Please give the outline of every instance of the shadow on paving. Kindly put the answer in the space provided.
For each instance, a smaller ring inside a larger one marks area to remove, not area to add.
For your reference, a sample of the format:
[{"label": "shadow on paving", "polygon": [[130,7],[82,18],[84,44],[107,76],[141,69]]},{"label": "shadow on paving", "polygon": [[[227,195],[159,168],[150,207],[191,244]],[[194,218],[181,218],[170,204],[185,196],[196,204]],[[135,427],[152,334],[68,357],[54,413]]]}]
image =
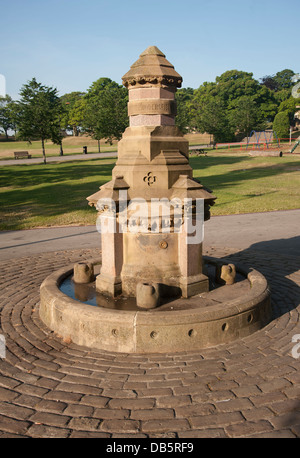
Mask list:
[{"label": "shadow on paving", "polygon": [[[95,234],[95,230],[91,230],[86,232],[86,231],[74,234],[64,235],[38,240],[27,242],[16,244],[13,245],[0,247],[0,251],[12,248],[22,247],[31,245],[35,245],[41,243],[50,242],[59,240],[63,239],[67,239],[84,235]],[[11,231],[2,231],[3,235],[4,234]],[[101,243],[101,239],[99,236],[99,246]]]},{"label": "shadow on paving", "polygon": [[[287,239],[281,239],[261,242],[253,244],[248,248],[222,258],[224,260],[258,270],[265,276],[270,286],[271,293],[272,315],[271,322],[276,320],[300,306],[300,286],[288,277],[300,269],[300,236]],[[298,438],[300,421],[300,401],[296,398],[286,398],[286,404],[280,403],[277,411],[276,402],[274,409],[275,415],[273,421],[276,429],[284,431],[290,429]],[[284,250],[289,251],[291,247],[294,247],[294,256],[289,254],[284,255]],[[291,386],[296,391],[296,382],[294,379]],[[300,359],[295,359],[295,364],[291,365],[296,368],[296,361],[300,362]],[[273,410],[273,405],[270,405],[269,409]],[[274,382],[276,387],[276,377],[274,377]],[[299,321],[295,325],[299,328]],[[274,438],[274,433],[269,436]],[[268,433],[265,433],[265,437],[268,437]],[[291,340],[291,350],[293,344]],[[298,352],[300,356],[299,348]]]},{"label": "shadow on paving", "polygon": [[[222,260],[246,266],[248,268],[252,268],[262,273],[266,278],[271,288],[271,298],[276,296],[276,301],[272,301],[273,319],[277,319],[284,314],[300,306],[300,286],[289,278],[289,276],[300,270],[300,236],[287,239],[281,239],[261,242],[253,244],[246,249],[240,251],[225,257]],[[280,305],[281,297],[283,303],[286,296],[286,290],[289,293],[288,306],[282,307]],[[274,306],[275,302],[279,302],[279,306]],[[290,255],[292,247],[294,254]],[[283,253],[287,251],[287,256]],[[280,268],[277,267],[280,262]],[[272,261],[274,258],[274,264]]]}]

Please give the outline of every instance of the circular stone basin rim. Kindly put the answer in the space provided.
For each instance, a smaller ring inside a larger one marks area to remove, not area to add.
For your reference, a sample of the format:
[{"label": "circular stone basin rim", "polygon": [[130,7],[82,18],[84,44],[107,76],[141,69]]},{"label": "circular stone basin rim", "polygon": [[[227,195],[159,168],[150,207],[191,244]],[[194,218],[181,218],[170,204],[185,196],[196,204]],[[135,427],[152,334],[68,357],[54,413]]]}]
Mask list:
[{"label": "circular stone basin rim", "polygon": [[[50,329],[80,345],[111,351],[147,353],[151,352],[182,351],[212,346],[233,340],[242,336],[248,335],[264,326],[270,319],[271,314],[270,293],[266,279],[262,274],[255,270],[236,265],[236,271],[245,275],[250,283],[249,292],[236,299],[226,301],[198,309],[172,310],[160,311],[158,314],[155,310],[128,311],[103,308],[81,303],[71,298],[60,291],[59,286],[64,279],[73,273],[73,265],[58,270],[49,275],[43,282],[40,289],[40,316],[42,320]],[[203,257],[209,264],[217,264],[220,260],[213,258]],[[100,260],[88,260],[93,264],[99,264]],[[187,304],[189,299],[184,300]]]}]

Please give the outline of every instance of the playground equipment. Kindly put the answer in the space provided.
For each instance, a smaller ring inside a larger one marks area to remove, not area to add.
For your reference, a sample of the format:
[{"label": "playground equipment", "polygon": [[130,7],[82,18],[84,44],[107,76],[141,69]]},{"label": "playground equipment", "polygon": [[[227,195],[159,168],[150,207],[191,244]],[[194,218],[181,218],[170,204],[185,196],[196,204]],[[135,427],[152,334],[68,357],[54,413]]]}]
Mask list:
[{"label": "playground equipment", "polygon": [[272,148],[273,143],[276,142],[277,143],[276,147],[280,148],[280,145],[276,132],[269,130],[265,131],[257,132],[253,129],[250,134],[247,138],[247,144],[246,148],[247,150],[249,145],[252,145],[253,148],[257,148],[259,149],[262,144],[264,149],[268,149]]},{"label": "playground equipment", "polygon": [[290,151],[290,153],[293,153],[295,150],[300,144],[300,138],[299,136],[294,145]]}]

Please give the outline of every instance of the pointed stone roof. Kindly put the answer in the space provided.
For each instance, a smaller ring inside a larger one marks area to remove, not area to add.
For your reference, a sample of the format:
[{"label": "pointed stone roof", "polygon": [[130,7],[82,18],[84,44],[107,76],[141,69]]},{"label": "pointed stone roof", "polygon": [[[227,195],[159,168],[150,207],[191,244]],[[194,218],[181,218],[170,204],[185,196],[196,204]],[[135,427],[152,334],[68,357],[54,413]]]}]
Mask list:
[{"label": "pointed stone roof", "polygon": [[155,46],[150,46],[142,53],[141,53],[140,57],[147,55],[160,55],[158,56],[167,57]]},{"label": "pointed stone roof", "polygon": [[206,203],[210,205],[214,205],[216,198],[212,193],[212,191],[205,187],[198,181],[194,178],[191,178],[187,175],[179,175],[179,177],[172,187],[173,191],[172,198],[179,197],[183,202],[185,198],[191,198],[193,199],[200,198],[204,199]]},{"label": "pointed stone roof", "polygon": [[129,186],[124,179],[123,176],[117,176],[117,177],[108,182],[101,186],[99,191],[88,197],[87,196],[88,203],[89,201],[89,206],[95,206],[99,211],[102,206],[106,204],[106,199],[113,200],[118,206],[119,200],[119,194],[120,190],[128,190]]},{"label": "pointed stone roof", "polygon": [[167,88],[174,88],[181,87],[182,82],[182,78],[175,70],[173,65],[166,59],[164,54],[155,46],[149,46],[142,54],[141,52],[139,59],[132,65],[130,69],[122,78],[124,86],[128,88],[135,87],[157,86]]}]

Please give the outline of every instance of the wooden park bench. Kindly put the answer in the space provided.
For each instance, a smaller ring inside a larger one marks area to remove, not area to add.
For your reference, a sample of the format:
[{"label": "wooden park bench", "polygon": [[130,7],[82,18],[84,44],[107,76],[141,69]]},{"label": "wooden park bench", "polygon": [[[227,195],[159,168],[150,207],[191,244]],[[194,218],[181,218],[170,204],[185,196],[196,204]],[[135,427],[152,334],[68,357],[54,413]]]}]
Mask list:
[{"label": "wooden park bench", "polygon": [[207,155],[207,151],[206,151],[203,149],[195,149],[191,151],[197,156],[198,156],[202,154],[206,155],[205,156]]},{"label": "wooden park bench", "polygon": [[15,159],[30,159],[31,157],[31,155],[29,155],[28,151],[21,151],[17,152],[14,152]]}]

